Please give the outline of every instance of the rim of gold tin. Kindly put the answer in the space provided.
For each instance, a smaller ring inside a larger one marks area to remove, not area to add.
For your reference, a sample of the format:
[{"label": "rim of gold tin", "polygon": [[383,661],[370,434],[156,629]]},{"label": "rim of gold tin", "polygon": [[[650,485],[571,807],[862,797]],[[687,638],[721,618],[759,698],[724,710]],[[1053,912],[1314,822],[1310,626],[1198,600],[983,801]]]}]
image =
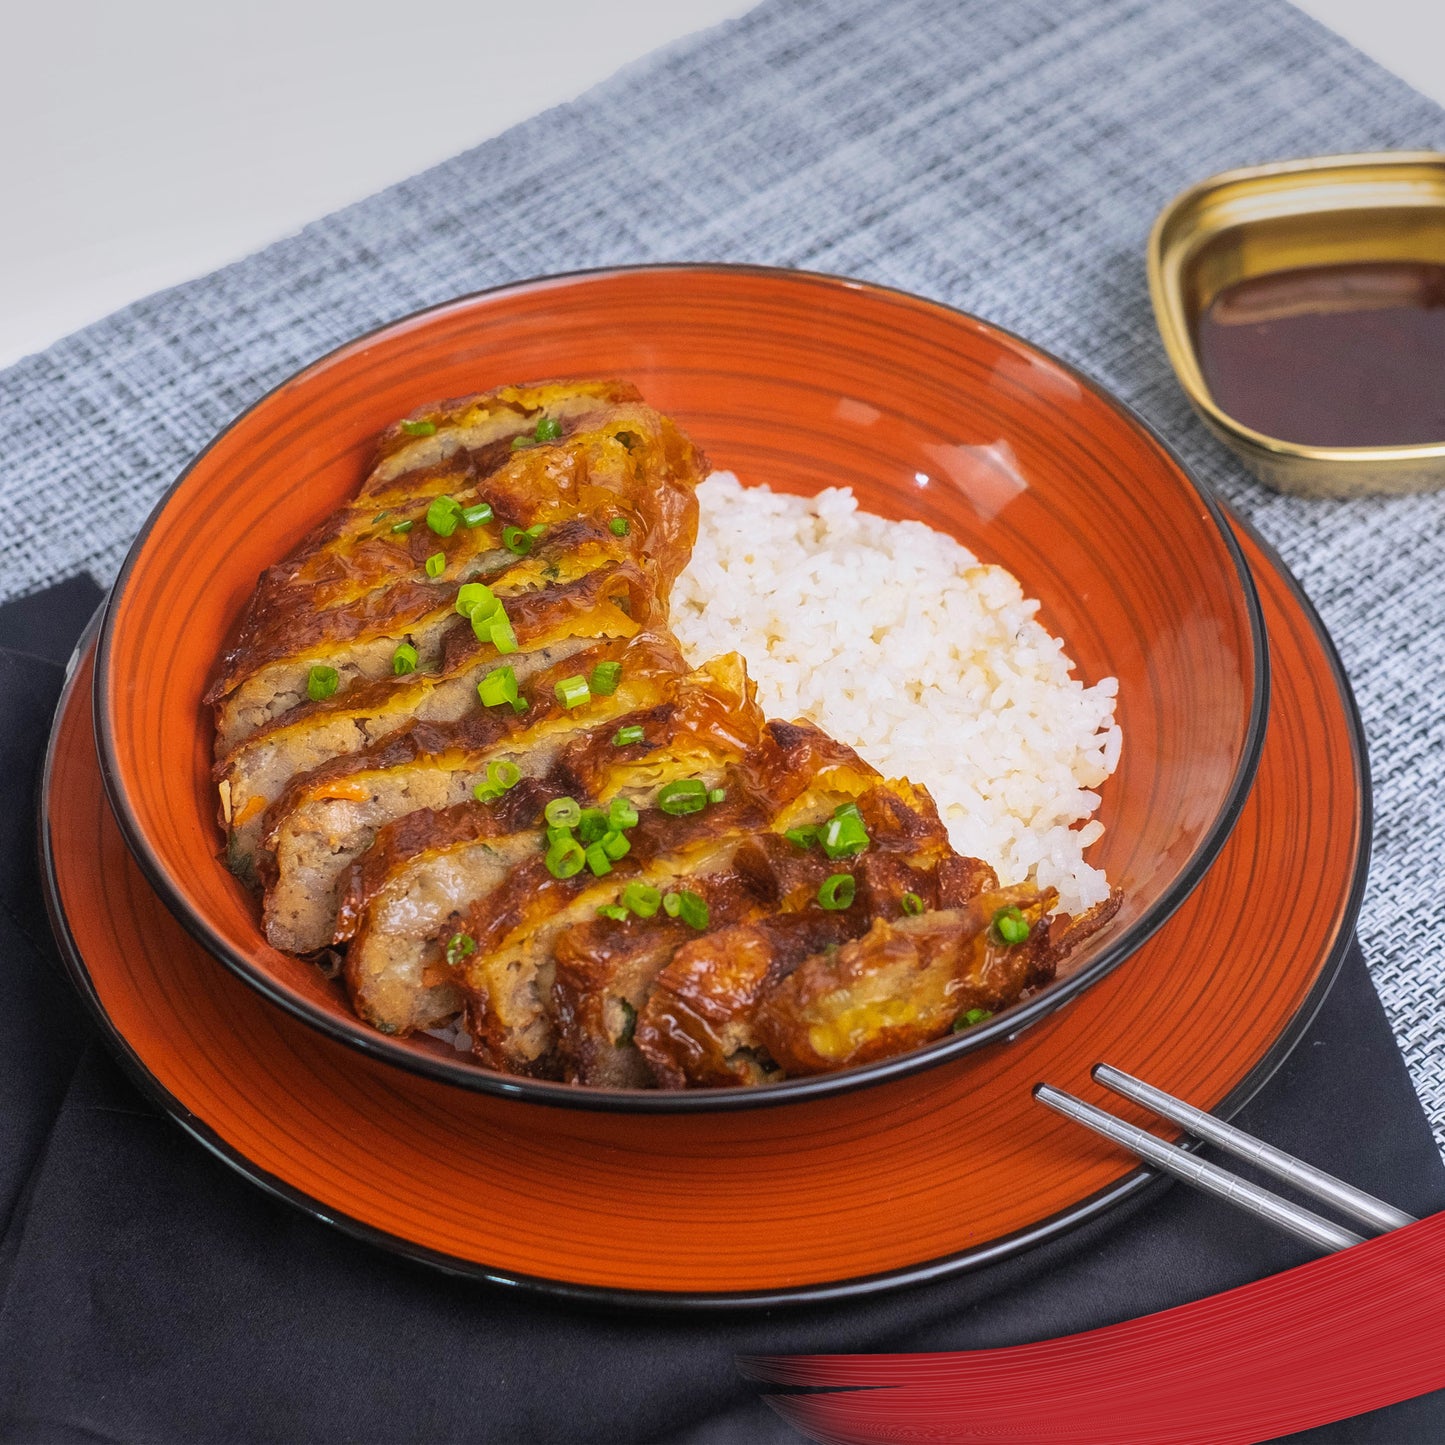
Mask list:
[{"label": "rim of gold tin", "polygon": [[[1287,160],[1223,171],[1186,188],[1165,205],[1152,225],[1147,250],[1148,281],[1155,317],[1168,358],[1189,401],[1222,436],[1287,465],[1343,465],[1364,471],[1368,466],[1412,466],[1445,461],[1445,441],[1394,446],[1334,447],[1290,442],[1244,425],[1214,401],[1200,368],[1183,289],[1185,269],[1215,238],[1244,225],[1343,211],[1439,209],[1445,231],[1445,151],[1417,150],[1348,153]],[[1385,170],[1421,173],[1386,178]],[[1212,201],[1216,216],[1205,217]]]}]

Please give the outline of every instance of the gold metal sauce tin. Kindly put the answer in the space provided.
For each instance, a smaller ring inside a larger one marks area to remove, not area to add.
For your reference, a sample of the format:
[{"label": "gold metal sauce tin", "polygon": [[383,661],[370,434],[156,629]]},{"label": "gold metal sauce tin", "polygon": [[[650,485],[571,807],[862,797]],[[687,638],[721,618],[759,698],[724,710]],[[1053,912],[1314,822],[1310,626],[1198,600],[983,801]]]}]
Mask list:
[{"label": "gold metal sauce tin", "polygon": [[1384,261],[1445,262],[1445,154],[1433,152],[1384,152],[1304,159],[1235,170],[1216,175],[1182,192],[1157,217],[1148,245],[1148,273],[1153,306],[1165,348],[1186,395],[1208,426],[1267,484],[1281,491],[1323,496],[1413,492],[1445,485],[1445,439],[1438,443],[1391,446],[1315,446],[1291,442],[1251,429],[1221,409],[1209,392],[1196,348],[1198,320],[1222,291],[1241,280],[1297,268]]}]

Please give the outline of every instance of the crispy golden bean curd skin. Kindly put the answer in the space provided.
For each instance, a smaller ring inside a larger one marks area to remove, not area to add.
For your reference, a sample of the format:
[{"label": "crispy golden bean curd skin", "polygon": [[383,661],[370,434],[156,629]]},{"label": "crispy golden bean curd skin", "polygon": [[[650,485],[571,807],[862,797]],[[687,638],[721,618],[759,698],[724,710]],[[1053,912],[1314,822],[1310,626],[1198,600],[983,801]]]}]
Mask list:
[{"label": "crispy golden bean curd skin", "polygon": [[767,721],[736,653],[689,669],[668,629],[668,597],[697,536],[696,488],[709,469],[698,448],[626,383],[602,380],[524,384],[422,408],[386,431],[360,492],[264,574],[206,697],[216,712],[215,775],[230,867],[260,892],[267,939],[291,953],[344,952],[342,974],[359,1017],[388,1034],[456,1024],[482,1064],[503,1071],[597,1087],[678,1088],[750,1084],[841,1068],[911,1049],[998,1011],[1050,980],[1067,952],[1114,913],[1118,895],[1080,919],[1049,915],[1055,897],[1026,884],[1002,889],[988,865],[956,854],[926,790],[878,775],[857,753],[806,723]]}]

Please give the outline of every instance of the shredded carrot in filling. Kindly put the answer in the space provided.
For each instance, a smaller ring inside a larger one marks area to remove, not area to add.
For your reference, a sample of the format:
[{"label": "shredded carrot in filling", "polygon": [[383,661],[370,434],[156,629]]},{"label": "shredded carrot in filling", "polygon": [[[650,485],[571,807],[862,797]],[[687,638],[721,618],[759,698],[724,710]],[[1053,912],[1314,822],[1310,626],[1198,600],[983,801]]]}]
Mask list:
[{"label": "shredded carrot in filling", "polygon": [[232,819],[232,826],[237,827],[243,824],[263,811],[267,805],[264,797],[258,795],[251,798]]},{"label": "shredded carrot in filling", "polygon": [[311,795],[314,800],[341,800],[359,802],[367,801],[371,795],[370,787],[360,782],[339,780],[319,788]]}]

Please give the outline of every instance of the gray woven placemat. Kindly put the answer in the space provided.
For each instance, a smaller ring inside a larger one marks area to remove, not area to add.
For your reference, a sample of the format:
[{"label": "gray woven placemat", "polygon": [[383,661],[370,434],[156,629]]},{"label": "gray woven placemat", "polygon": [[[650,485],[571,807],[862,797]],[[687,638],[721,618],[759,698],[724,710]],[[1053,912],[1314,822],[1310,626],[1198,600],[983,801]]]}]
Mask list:
[{"label": "gray woven placemat", "polygon": [[86,567],[107,581],[158,493],[214,431],[293,369],[363,329],[452,295],[543,272],[645,260],[714,259],[790,265],[867,277],[974,310],[1069,358],[1134,404],[1279,548],[1327,619],[1353,680],[1369,733],[1376,791],[1375,859],[1359,931],[1370,966],[1439,1139],[1445,1148],[1445,909],[1438,881],[1445,872],[1445,717],[1445,496],[1342,503],[1281,498],[1257,486],[1195,422],[1173,380],[1152,323],[1142,262],[1145,234],[1160,205],[1185,185],[1221,168],[1281,157],[1380,147],[1445,147],[1445,112],[1280,0],[808,0],[770,0],[743,18],[635,64],[587,95],[215,274],[140,302],[0,374],[0,599]]}]

